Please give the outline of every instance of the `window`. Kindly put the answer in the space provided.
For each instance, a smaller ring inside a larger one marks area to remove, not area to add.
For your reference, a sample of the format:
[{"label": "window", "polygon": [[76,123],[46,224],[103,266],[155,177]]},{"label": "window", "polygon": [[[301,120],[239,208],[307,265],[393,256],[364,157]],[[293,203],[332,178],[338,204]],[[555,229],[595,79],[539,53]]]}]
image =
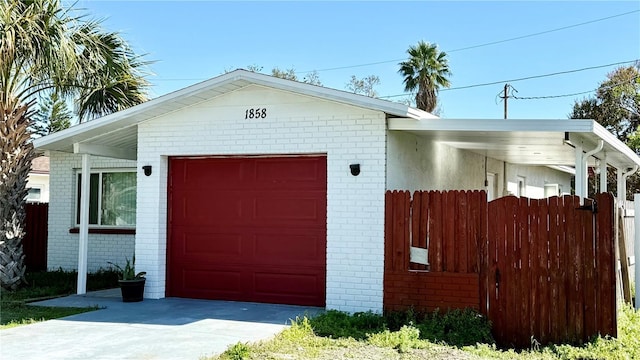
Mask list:
[{"label": "window", "polygon": [[[133,227],[136,223],[136,173],[128,171],[104,171],[90,174],[90,180],[89,193],[90,197],[89,206],[89,224],[97,226],[128,227]],[[77,173],[77,180],[76,224],[80,224],[81,178],[81,174]]]},{"label": "window", "polygon": [[41,200],[42,193],[42,189],[37,187],[33,187],[28,190],[28,194],[26,198],[27,202],[36,202],[40,200]]}]

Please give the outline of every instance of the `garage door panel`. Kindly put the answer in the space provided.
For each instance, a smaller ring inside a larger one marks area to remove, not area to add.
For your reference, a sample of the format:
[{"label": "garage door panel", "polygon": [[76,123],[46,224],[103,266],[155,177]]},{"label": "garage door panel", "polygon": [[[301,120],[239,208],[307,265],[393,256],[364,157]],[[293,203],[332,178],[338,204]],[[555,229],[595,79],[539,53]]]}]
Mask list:
[{"label": "garage door panel", "polygon": [[207,190],[211,188],[211,180],[209,175],[215,175],[217,183],[222,184],[231,185],[236,184],[244,178],[244,168],[242,160],[229,159],[229,161],[219,162],[215,162],[215,167],[214,169],[208,161],[190,161],[186,163],[185,170],[185,174],[188,178],[188,183],[190,188]]},{"label": "garage door panel", "polygon": [[179,192],[174,194],[182,203],[180,206],[180,211],[172,217],[173,224],[198,224],[209,223],[215,221],[221,221],[239,224],[243,217],[243,208],[248,208],[240,198],[231,194],[220,194],[217,198],[208,194],[202,194],[198,192]]},{"label": "garage door panel", "polygon": [[323,242],[324,238],[323,234],[291,234],[287,235],[277,234],[256,234],[254,238],[254,258],[255,262],[268,263],[276,265],[286,262],[293,265],[325,265],[325,255],[324,257],[325,250]]},{"label": "garage door panel", "polygon": [[283,294],[308,297],[313,297],[313,295],[308,295],[317,293],[319,288],[324,286],[324,278],[320,279],[318,274],[282,273],[268,271],[266,272],[254,272],[254,289],[255,293],[264,296],[282,296]]},{"label": "garage door panel", "polygon": [[326,158],[321,156],[312,157],[252,158],[171,158],[169,165],[169,231],[167,283],[167,295],[172,296],[324,306],[325,299],[326,257]]},{"label": "garage door panel", "polygon": [[282,189],[282,184],[286,184],[289,189],[294,188],[317,189],[322,190],[323,186],[321,180],[326,174],[322,169],[322,165],[315,161],[315,158],[301,159],[295,162],[289,161],[291,159],[283,158],[281,159],[270,159],[256,163],[255,171],[256,181],[259,187],[265,189]]},{"label": "garage door panel", "polygon": [[240,234],[220,233],[197,232],[185,231],[182,238],[183,247],[182,254],[186,256],[195,254],[201,256],[219,255],[222,256],[237,256],[241,255],[242,236]]},{"label": "garage door panel", "polygon": [[321,227],[325,225],[319,222],[324,219],[325,206],[323,201],[316,198],[304,198],[296,197],[295,194],[287,194],[280,197],[257,197],[253,205],[253,212],[254,220],[258,225],[264,222],[275,225],[279,223],[284,223],[289,224],[300,221],[306,223],[316,224]]},{"label": "garage door panel", "polygon": [[242,275],[241,271],[222,270],[214,269],[208,270],[196,269],[187,269],[182,270],[181,275],[184,291],[198,292],[203,289],[214,289],[218,293],[224,293],[230,295],[237,295],[242,294]]},{"label": "garage door panel", "polygon": [[205,259],[222,263],[239,264],[251,264],[255,263],[279,265],[283,262],[293,265],[324,265],[326,248],[325,235],[322,230],[289,229],[281,231],[268,228],[262,229],[254,229],[250,232],[240,233],[228,233],[228,228],[212,227],[193,228],[181,226],[174,228],[181,233],[181,238],[171,243],[171,251],[180,256],[182,262],[199,262]]}]

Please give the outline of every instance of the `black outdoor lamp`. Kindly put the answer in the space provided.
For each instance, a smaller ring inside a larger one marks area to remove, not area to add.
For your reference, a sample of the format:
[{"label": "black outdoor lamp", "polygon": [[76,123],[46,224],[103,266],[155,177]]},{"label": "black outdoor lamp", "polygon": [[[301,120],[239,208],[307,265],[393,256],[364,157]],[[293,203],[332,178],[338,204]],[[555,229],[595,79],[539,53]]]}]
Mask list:
[{"label": "black outdoor lamp", "polygon": [[150,165],[144,165],[146,166],[142,166],[142,168],[144,171],[145,176],[150,176],[152,173],[152,166]]},{"label": "black outdoor lamp", "polygon": [[356,164],[351,164],[349,165],[351,174],[354,176],[358,176],[360,173],[360,164],[358,163],[354,163]]}]

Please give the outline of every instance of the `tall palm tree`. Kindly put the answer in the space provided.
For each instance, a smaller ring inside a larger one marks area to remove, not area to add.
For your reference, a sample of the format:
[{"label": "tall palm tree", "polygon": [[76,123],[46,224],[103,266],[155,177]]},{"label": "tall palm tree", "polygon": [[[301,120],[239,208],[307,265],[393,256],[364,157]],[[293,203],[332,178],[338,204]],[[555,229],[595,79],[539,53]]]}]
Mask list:
[{"label": "tall palm tree", "polygon": [[63,7],[60,0],[0,0],[0,285],[6,289],[15,289],[24,279],[24,257],[21,244],[24,233],[26,182],[34,155],[30,130],[35,104],[49,92],[55,92],[65,99],[73,99],[79,118],[86,120],[120,110],[145,101],[147,84],[142,70],[146,62],[134,53],[125,41],[116,33],[103,31],[99,21],[87,19],[85,15],[76,15],[73,9]]},{"label": "tall palm tree", "polygon": [[445,52],[441,52],[437,49],[437,45],[421,41],[415,46],[411,46],[407,51],[409,57],[406,61],[399,63],[400,67],[398,72],[404,77],[405,91],[415,92],[416,107],[431,113],[436,107],[438,90],[442,87],[449,87],[450,83],[447,77],[451,75],[448,64],[448,60]]}]

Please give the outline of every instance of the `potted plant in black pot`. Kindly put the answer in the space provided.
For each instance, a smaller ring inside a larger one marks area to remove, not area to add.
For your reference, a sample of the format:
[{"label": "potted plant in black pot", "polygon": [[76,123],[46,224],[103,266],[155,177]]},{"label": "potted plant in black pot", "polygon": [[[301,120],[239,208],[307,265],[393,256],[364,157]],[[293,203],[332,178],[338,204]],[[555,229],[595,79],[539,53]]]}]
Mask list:
[{"label": "potted plant in black pot", "polygon": [[138,302],[143,300],[144,289],[146,280],[145,278],[146,272],[135,272],[135,254],[131,261],[126,258],[126,264],[123,268],[111,262],[108,263],[117,268],[120,276],[119,284],[121,291],[123,302]]}]

